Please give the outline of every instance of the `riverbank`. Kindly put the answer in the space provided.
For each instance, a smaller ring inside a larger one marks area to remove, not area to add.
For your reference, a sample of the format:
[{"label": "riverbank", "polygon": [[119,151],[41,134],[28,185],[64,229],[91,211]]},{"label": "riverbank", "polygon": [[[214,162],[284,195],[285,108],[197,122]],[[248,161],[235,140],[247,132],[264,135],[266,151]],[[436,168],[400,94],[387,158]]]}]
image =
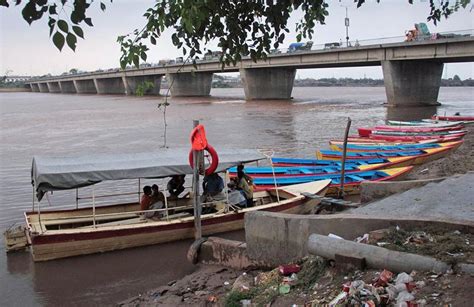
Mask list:
[{"label": "riverbank", "polygon": [[[328,304],[339,296],[348,303],[348,294],[342,294],[344,285],[353,286],[350,299],[363,299],[371,302],[378,306],[382,303],[380,296],[390,300],[383,302],[389,305],[401,302],[422,306],[450,304],[454,306],[467,306],[474,298],[472,287],[474,277],[465,273],[449,271],[444,274],[428,272],[405,272],[412,280],[408,283],[412,288],[404,299],[396,300],[401,291],[396,292],[394,297],[389,297],[389,289],[396,286],[396,273],[388,284],[375,291],[375,286],[383,270],[340,269],[331,262],[313,256],[299,261],[300,273],[292,276],[282,276],[276,268],[270,271],[260,270],[249,270],[245,271],[213,266],[200,265],[195,272],[180,280],[140,295],[118,304],[122,306],[189,305],[202,306],[241,306],[248,303],[256,305],[287,306],[295,304],[299,306],[316,306]],[[370,243],[394,250],[430,256],[450,264],[460,262],[474,264],[473,234],[456,231],[447,232],[436,229],[419,229],[411,231],[388,229],[379,232],[387,234]],[[474,170],[474,127],[467,126],[468,133],[462,146],[445,158],[419,166],[407,177],[410,179],[422,179],[452,176]],[[470,219],[468,215],[463,215],[466,219]],[[356,288],[362,284],[362,280],[364,287]],[[450,206],[445,206],[448,211]]]},{"label": "riverbank", "polygon": [[7,93],[24,92],[31,92],[31,89],[25,88],[24,87],[18,88],[14,88],[0,87],[0,93]]}]

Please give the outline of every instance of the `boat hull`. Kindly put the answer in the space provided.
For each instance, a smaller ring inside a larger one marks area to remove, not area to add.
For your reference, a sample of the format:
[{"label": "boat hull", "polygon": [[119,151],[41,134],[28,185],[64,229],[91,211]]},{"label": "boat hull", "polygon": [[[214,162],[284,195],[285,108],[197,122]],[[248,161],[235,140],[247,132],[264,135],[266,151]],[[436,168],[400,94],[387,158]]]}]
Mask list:
[{"label": "boat hull", "polygon": [[[47,231],[42,234],[29,232],[28,235],[31,246],[31,251],[34,261],[44,261],[75,256],[91,254],[157,244],[192,238],[194,237],[194,220],[192,216],[172,222],[148,220],[144,223],[117,227],[89,228],[82,231]],[[307,214],[320,200],[305,197],[301,195],[294,195],[294,197],[276,203],[243,209],[237,212],[203,215],[201,224],[203,236],[238,230],[244,227],[244,214],[251,211],[266,211],[296,214]],[[316,194],[322,196],[326,194],[330,181],[328,179]],[[284,189],[280,193],[285,193]]]}]

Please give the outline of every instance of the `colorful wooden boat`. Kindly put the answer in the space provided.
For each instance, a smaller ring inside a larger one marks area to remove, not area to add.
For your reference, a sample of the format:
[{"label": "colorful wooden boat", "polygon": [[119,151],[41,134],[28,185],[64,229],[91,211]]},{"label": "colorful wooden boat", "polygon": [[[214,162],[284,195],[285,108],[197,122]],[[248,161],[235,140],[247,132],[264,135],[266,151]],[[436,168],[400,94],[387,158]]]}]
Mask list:
[{"label": "colorful wooden boat", "polygon": [[[376,140],[369,138],[363,137],[365,138],[359,137],[350,137],[349,136],[347,144],[372,145],[392,145],[415,144],[422,144],[437,143],[437,139],[431,139],[415,141],[397,141],[395,142],[383,140]],[[343,145],[345,141],[339,140],[330,140],[329,143],[331,145]]]},{"label": "colorful wooden boat", "polygon": [[[376,157],[363,160],[365,159],[346,160],[346,165],[356,166],[363,170],[372,170],[380,168],[392,168],[412,165],[417,157],[392,157],[384,158]],[[337,167],[341,168],[342,164],[340,161],[332,160],[311,159],[289,158],[273,157],[272,160],[273,165],[277,167],[300,167],[309,168],[313,167],[317,168],[326,167]]]},{"label": "colorful wooden boat", "polygon": [[449,135],[453,135],[466,132],[464,130],[445,130],[449,128],[434,128],[420,129],[422,128],[416,129],[400,129],[396,128],[392,129],[364,128],[358,128],[359,136],[364,137],[369,137],[372,135],[385,135],[408,136],[434,136]]},{"label": "colorful wooden boat", "polygon": [[403,126],[411,126],[432,127],[447,127],[462,126],[465,124],[461,121],[455,122],[446,122],[434,121],[430,122],[424,121],[398,121],[388,120],[387,123],[392,126],[398,126],[396,127]]},{"label": "colorful wooden boat", "polygon": [[372,141],[377,141],[377,142],[381,140],[389,142],[394,142],[405,141],[403,142],[428,140],[438,142],[448,142],[455,141],[459,140],[465,136],[466,132],[456,134],[445,136],[447,135],[436,135],[426,136],[416,135],[412,136],[396,135],[385,135],[371,134],[368,139]]},{"label": "colorful wooden boat", "polygon": [[470,125],[474,124],[474,121],[468,121],[470,120],[464,121],[449,121],[445,120],[427,119],[423,119],[420,121],[430,124],[444,124],[455,123],[459,123],[463,125]]},{"label": "colorful wooden boat", "polygon": [[[420,150],[433,148],[454,147],[453,149],[457,149],[463,142],[461,139],[460,141],[439,143],[415,144],[387,145],[389,144],[381,145],[347,144],[347,152],[361,152],[392,151],[401,151]],[[339,151],[343,151],[343,145],[335,145],[331,144],[330,146],[332,150]]]},{"label": "colorful wooden boat", "polygon": [[[360,193],[359,187],[361,182],[366,180],[373,181],[382,181],[393,180],[396,178],[400,179],[414,167],[412,166],[405,167],[359,172],[345,174],[344,181],[344,192],[348,195],[356,195]],[[318,175],[302,177],[283,177],[269,178],[271,177],[263,178],[254,178],[254,185],[256,186],[256,190],[264,190],[276,185],[279,186],[283,186],[298,183],[308,182],[312,180],[331,179],[332,181],[326,195],[333,196],[337,194],[340,183],[341,174],[328,174],[326,175]]]},{"label": "colorful wooden boat", "polygon": [[472,122],[474,121],[474,116],[459,116],[461,115],[446,116],[434,115],[430,118],[434,120],[453,121],[460,121],[467,122],[465,121]]},{"label": "colorful wooden boat", "polygon": [[[192,198],[169,199],[165,196],[165,208],[145,211],[140,211],[140,206],[137,201],[96,207],[92,194],[92,206],[67,210],[40,210],[39,204],[36,209],[25,213],[26,235],[34,261],[41,261],[109,251],[186,239],[194,237],[194,222]],[[63,158],[34,158],[32,170],[32,179],[39,199],[46,193],[53,190],[74,189],[88,185],[93,185],[103,180],[113,180],[164,177],[176,174],[189,174],[193,172],[187,164],[187,150],[180,154],[170,151],[164,150],[160,153],[155,152],[146,154],[103,156],[98,159],[93,157]],[[245,213],[259,210],[301,214],[309,212],[320,201],[303,195],[307,193],[324,196],[330,184],[330,179],[287,186],[277,190],[262,191],[254,193],[255,206],[241,209],[228,203],[226,198],[203,205],[213,212],[201,215],[202,235],[209,235],[243,228],[243,220]],[[244,163],[261,159],[261,154],[255,154],[251,157],[238,158],[238,151],[233,150],[227,155],[220,151],[220,159],[217,171],[222,171],[239,163]],[[151,219],[143,217],[144,212],[161,211],[163,216]],[[182,164],[172,162],[182,160],[186,162]]]},{"label": "colorful wooden boat", "polygon": [[[413,162],[414,165],[422,164],[431,161],[441,158],[447,155],[454,147],[441,147],[443,148],[438,148],[419,150],[404,151],[394,152],[385,152],[381,151],[375,152],[347,152],[346,157],[348,159],[354,160],[355,159],[367,159],[381,157],[381,158],[400,157],[417,157]],[[322,150],[318,150],[316,153],[318,159],[329,160],[342,160],[342,152],[338,151]]]}]

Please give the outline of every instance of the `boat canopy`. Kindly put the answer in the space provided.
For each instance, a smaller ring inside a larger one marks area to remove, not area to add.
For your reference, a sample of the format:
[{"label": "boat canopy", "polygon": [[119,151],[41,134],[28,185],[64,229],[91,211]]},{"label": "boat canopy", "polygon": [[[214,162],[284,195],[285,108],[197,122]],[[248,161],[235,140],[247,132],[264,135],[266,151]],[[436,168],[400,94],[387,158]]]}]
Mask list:
[{"label": "boat canopy", "polygon": [[[146,153],[112,154],[104,154],[69,157],[49,157],[37,156],[33,158],[31,171],[32,181],[37,193],[37,199],[41,200],[47,191],[64,190],[88,186],[107,180],[113,180],[147,178],[161,178],[176,175],[194,174],[188,162],[189,149],[172,149],[168,148]],[[256,150],[240,149],[219,149],[219,162],[216,172],[220,172],[242,163],[254,162],[266,158]]]}]

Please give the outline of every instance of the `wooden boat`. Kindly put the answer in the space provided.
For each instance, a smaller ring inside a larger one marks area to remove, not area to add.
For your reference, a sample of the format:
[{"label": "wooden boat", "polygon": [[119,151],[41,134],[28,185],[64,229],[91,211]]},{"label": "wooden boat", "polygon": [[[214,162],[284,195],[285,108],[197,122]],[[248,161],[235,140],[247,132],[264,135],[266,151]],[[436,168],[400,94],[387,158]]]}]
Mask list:
[{"label": "wooden boat", "polygon": [[[385,169],[412,165],[417,157],[390,157],[386,158],[376,157],[375,158],[363,159],[346,159],[346,165],[350,166],[357,167],[361,170],[373,170],[381,168]],[[272,160],[273,165],[279,167],[301,167],[306,168],[339,167],[340,170],[342,166],[341,161],[331,160],[311,159],[290,158],[273,157]]]},{"label": "wooden boat", "polygon": [[448,128],[444,128],[412,129],[389,129],[367,128],[358,128],[359,136],[362,137],[369,137],[373,135],[378,135],[401,136],[442,136],[455,135],[467,132],[464,130],[444,130]]},{"label": "wooden boat", "polygon": [[[92,207],[64,210],[40,210],[39,204],[37,209],[25,213],[26,235],[34,261],[43,261],[73,256],[82,255],[161,243],[194,237],[194,223],[192,198],[172,199],[165,198],[165,209],[141,211],[138,201],[96,207],[94,199],[101,196],[92,194]],[[187,161],[187,152],[177,153],[167,149],[159,154],[153,153],[92,157],[62,158],[33,158],[32,178],[39,201],[47,191],[67,189],[76,189],[83,186],[92,185],[104,180],[111,180],[167,177],[176,174],[191,174],[192,170],[189,165],[176,163],[172,161]],[[330,183],[329,179],[294,185],[275,190],[262,191],[254,193],[255,207],[241,209],[231,205],[224,199],[202,205],[213,212],[201,215],[203,236],[240,229],[243,227],[243,219],[246,212],[260,210],[290,213],[304,213],[320,202],[301,193],[308,193],[324,196]],[[261,159],[262,155],[254,153],[238,159],[239,153],[234,150],[226,152],[220,152],[217,173],[240,163],[245,163]],[[149,219],[144,217],[143,212],[158,211],[163,212],[164,217]]]},{"label": "wooden boat", "polygon": [[430,118],[433,120],[453,121],[473,122],[474,120],[474,116],[459,116],[461,115],[446,116],[434,115]]},{"label": "wooden boat", "polygon": [[428,119],[423,119],[420,121],[430,124],[444,124],[455,123],[459,123],[463,125],[470,125],[474,124],[474,121],[468,121],[470,120],[462,121],[450,121],[446,120]]},{"label": "wooden boat", "polygon": [[[375,140],[370,138],[364,137],[350,137],[349,136],[347,144],[372,145],[391,145],[414,144],[422,144],[437,143],[439,142],[435,139],[420,140],[418,141],[415,140],[411,141],[395,141],[379,140]],[[329,143],[331,145],[343,145],[345,141],[339,140],[330,140]]]},{"label": "wooden boat", "polygon": [[434,121],[430,122],[424,121],[400,121],[388,120],[387,123],[392,126],[411,126],[432,127],[448,127],[461,126],[465,124],[461,121],[455,122],[448,122]]},{"label": "wooden boat", "polygon": [[372,141],[378,141],[382,140],[390,142],[409,141],[416,141],[429,140],[437,142],[448,142],[455,141],[459,140],[465,136],[466,132],[450,135],[433,135],[429,136],[423,135],[424,136],[418,135],[409,136],[405,135],[387,135],[371,134],[368,139]]},{"label": "wooden boat", "polygon": [[[359,187],[361,182],[366,180],[373,181],[383,181],[392,180],[396,178],[400,179],[411,170],[413,166],[369,171],[357,172],[345,174],[344,181],[344,192],[348,195],[356,195],[360,193]],[[276,185],[278,186],[282,186],[299,183],[308,182],[312,180],[331,179],[332,181],[327,192],[327,195],[332,196],[337,194],[340,183],[341,174],[328,174],[324,175],[318,175],[302,177],[290,177],[262,178],[254,177],[254,184],[257,190],[264,190]]]},{"label": "wooden boat", "polygon": [[[461,139],[460,141],[439,143],[417,144],[388,145],[369,145],[351,144],[347,144],[347,152],[363,152],[390,151],[392,152],[401,151],[420,150],[433,148],[454,147],[453,149],[457,149],[463,142]],[[343,151],[343,145],[330,145],[331,149],[337,151]]]},{"label": "wooden boat", "polygon": [[[346,157],[351,160],[356,159],[364,159],[382,157],[382,158],[397,157],[416,157],[412,164],[416,165],[421,164],[441,158],[446,156],[454,147],[441,147],[443,148],[438,148],[419,150],[404,151],[394,152],[385,152],[381,151],[375,152],[347,152]],[[342,152],[338,151],[322,150],[318,150],[316,153],[318,159],[329,160],[342,160]]]}]

